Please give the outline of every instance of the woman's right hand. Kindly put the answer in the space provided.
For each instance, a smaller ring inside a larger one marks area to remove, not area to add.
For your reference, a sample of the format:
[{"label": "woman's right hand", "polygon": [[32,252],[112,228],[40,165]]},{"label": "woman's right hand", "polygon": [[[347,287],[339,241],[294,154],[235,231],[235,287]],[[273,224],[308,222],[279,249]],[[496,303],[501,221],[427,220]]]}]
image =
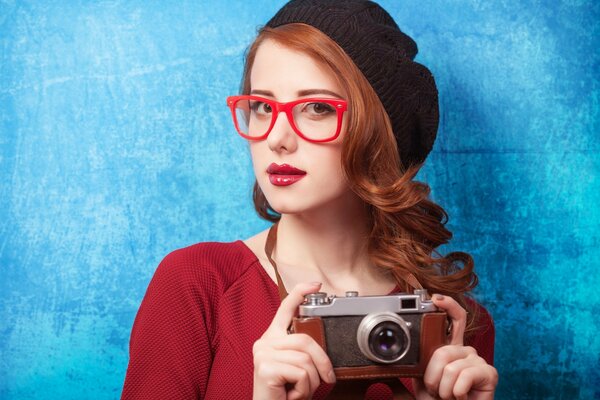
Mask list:
[{"label": "woman's right hand", "polygon": [[332,365],[327,355],[314,339],[305,334],[288,334],[287,330],[299,306],[304,300],[304,295],[317,292],[321,288],[321,283],[303,283],[296,286],[282,302],[271,324],[259,340],[255,342],[253,347],[254,369],[254,381],[253,396],[254,400],[291,400],[310,399],[322,380],[328,383],[335,383],[335,377]]}]

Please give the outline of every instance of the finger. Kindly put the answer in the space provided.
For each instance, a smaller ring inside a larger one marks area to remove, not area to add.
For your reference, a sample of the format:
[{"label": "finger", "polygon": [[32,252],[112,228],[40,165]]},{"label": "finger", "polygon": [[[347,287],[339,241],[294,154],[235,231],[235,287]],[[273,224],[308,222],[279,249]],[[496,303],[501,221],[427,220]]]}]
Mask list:
[{"label": "finger", "polygon": [[310,386],[310,392],[312,393],[317,389],[321,382],[318,372],[310,356],[306,353],[298,351],[288,350],[284,350],[275,352],[272,357],[273,361],[284,364],[284,363],[294,365],[294,366],[305,370],[308,374]]},{"label": "finger", "polygon": [[475,355],[477,354],[475,349],[471,347],[452,345],[448,345],[439,348],[434,352],[427,366],[423,377],[423,381],[428,392],[431,393],[438,393],[441,380],[443,375],[444,369],[447,365],[457,360],[465,358],[471,355]]},{"label": "finger", "polygon": [[266,383],[267,392],[262,392],[265,398],[281,398],[281,394],[285,394],[285,387],[287,383],[291,388],[290,392],[297,398],[308,398],[311,396],[308,372],[291,364],[274,362],[263,363],[255,369],[255,380]]},{"label": "finger", "polygon": [[[454,397],[454,392],[455,384],[458,378],[462,371],[472,366],[473,362],[467,358],[463,358],[452,362],[448,364],[443,368],[441,377],[438,389],[438,395],[443,399],[450,399]],[[468,389],[465,393],[462,393],[462,395],[466,395],[468,393]]]},{"label": "finger", "polygon": [[286,333],[292,319],[296,313],[299,305],[303,303],[305,295],[316,292],[321,288],[321,283],[317,282],[311,283],[300,283],[293,288],[288,295],[282,302],[271,324],[265,333]]},{"label": "finger", "polygon": [[467,313],[452,297],[437,294],[432,297],[433,303],[439,308],[445,311],[451,319],[452,325],[452,334],[450,344],[455,345],[463,345],[464,332],[466,327]]},{"label": "finger", "polygon": [[481,359],[478,365],[472,365],[468,368],[462,370],[455,383],[453,391],[455,397],[466,399],[468,394],[470,399],[477,400],[490,400],[494,398],[494,393],[498,380],[498,374],[496,369]]},{"label": "finger", "polygon": [[271,342],[272,348],[279,350],[291,350],[300,351],[308,354],[318,373],[322,380],[328,383],[335,383],[335,376],[332,363],[324,349],[311,337],[305,334],[292,334],[284,337],[276,338]]}]

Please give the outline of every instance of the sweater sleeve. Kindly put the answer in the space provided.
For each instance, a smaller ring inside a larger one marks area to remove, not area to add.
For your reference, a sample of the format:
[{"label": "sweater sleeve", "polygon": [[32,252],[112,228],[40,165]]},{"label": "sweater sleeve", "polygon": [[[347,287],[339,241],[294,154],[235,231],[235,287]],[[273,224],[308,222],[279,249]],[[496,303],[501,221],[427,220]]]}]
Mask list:
[{"label": "sweater sleeve", "polygon": [[149,285],[135,320],[130,339],[130,358],[121,399],[131,400],[138,399],[201,399],[205,393],[212,361],[211,333],[215,330],[211,325],[211,305],[217,300],[218,286],[209,272],[190,262],[180,253],[175,252],[166,257],[157,269]]},{"label": "sweater sleeve", "polygon": [[490,365],[494,365],[494,354],[495,328],[492,317],[486,309],[478,303],[472,300],[468,300],[471,304],[473,310],[476,314],[475,321],[475,328],[473,332],[465,337],[465,345],[471,346],[476,349],[479,355]]}]

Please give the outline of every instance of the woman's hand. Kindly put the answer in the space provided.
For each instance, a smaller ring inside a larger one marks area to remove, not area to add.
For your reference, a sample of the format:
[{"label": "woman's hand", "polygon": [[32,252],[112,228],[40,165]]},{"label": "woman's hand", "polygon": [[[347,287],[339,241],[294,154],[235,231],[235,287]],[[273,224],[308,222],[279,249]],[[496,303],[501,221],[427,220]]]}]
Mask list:
[{"label": "woman's hand", "polygon": [[271,324],[260,339],[256,341],[253,347],[254,365],[254,380],[253,399],[258,400],[283,400],[310,399],[322,380],[328,383],[336,382],[333,367],[327,355],[314,339],[305,334],[288,334],[287,330],[298,307],[303,301],[306,294],[317,292],[320,288],[320,283],[298,284],[282,302]]},{"label": "woman's hand", "polygon": [[441,399],[474,400],[488,400],[494,398],[494,393],[498,380],[498,375],[496,369],[479,356],[474,348],[467,346],[463,346],[463,338],[466,325],[467,312],[450,296],[434,295],[433,302],[437,307],[446,311],[452,322],[452,333],[450,344],[437,349],[432,356],[426,369],[423,379],[413,379],[417,400]]}]

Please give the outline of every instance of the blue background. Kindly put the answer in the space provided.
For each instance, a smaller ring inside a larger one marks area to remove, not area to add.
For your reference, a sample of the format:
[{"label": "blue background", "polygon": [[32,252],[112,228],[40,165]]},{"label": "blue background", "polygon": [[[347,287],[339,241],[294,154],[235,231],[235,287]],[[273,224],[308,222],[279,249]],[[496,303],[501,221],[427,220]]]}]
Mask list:
[{"label": "blue background", "polygon": [[[0,399],[116,399],[119,395],[128,359],[128,338],[135,313],[157,264],[171,250],[200,241],[242,239],[267,226],[255,216],[250,199],[253,177],[245,143],[233,131],[224,97],[237,92],[244,51],[259,27],[280,7],[282,1],[183,1],[179,2],[111,1],[0,2]],[[420,177],[431,184],[434,198],[447,209],[455,239],[447,249],[462,249],[474,254],[481,283],[475,293],[494,315],[497,329],[496,361],[501,377],[497,399],[598,399],[600,341],[598,312],[600,251],[599,6],[595,1],[387,1],[381,2],[420,46],[419,60],[433,71],[440,89],[441,124],[437,143]]]}]

